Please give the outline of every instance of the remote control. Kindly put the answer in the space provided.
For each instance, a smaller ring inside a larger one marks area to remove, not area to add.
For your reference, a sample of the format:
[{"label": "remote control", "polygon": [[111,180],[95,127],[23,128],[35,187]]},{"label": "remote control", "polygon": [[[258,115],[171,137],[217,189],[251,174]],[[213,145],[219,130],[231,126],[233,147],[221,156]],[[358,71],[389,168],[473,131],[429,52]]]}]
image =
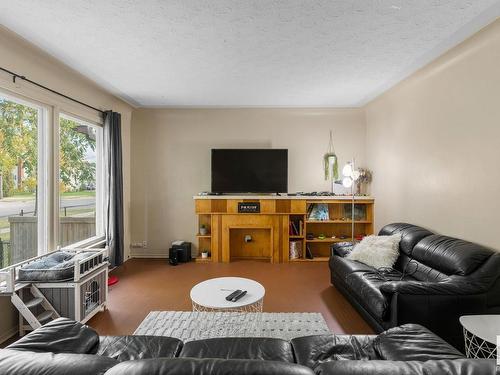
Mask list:
[{"label": "remote control", "polygon": [[235,297],[241,293],[242,293],[242,290],[239,290],[239,289],[235,291],[226,297],[227,302],[228,301],[232,301],[234,297]]},{"label": "remote control", "polygon": [[234,302],[236,302],[240,299],[247,294],[247,291],[243,291],[237,295],[233,297],[231,301]]}]

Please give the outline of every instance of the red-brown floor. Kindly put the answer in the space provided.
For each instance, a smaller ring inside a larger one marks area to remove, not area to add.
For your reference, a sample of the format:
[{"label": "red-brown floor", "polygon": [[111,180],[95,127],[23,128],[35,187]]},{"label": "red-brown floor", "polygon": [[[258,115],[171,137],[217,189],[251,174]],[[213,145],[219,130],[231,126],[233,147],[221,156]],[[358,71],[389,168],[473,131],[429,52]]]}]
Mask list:
[{"label": "red-brown floor", "polygon": [[190,311],[191,305],[189,294],[191,288],[197,283],[209,278],[225,276],[239,276],[253,279],[261,283],[267,289],[264,301],[264,312],[321,312],[330,328],[334,333],[374,333],[371,329],[345,298],[330,284],[328,264],[323,262],[274,264],[252,261],[238,261],[227,264],[197,263],[181,264],[175,267],[169,265],[166,260],[140,259],[131,259],[112,273],[120,278],[119,283],[111,287],[109,293],[109,302],[107,311],[98,314],[87,323],[96,329],[102,335],[120,335],[131,334],[150,311],[165,311],[169,310]]}]

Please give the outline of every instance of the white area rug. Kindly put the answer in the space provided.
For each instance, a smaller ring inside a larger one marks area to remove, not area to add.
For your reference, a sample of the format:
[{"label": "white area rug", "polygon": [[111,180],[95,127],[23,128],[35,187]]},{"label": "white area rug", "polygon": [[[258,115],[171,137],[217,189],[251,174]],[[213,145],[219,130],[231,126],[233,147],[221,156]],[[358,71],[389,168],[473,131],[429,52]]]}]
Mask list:
[{"label": "white area rug", "polygon": [[185,342],[202,339],[221,337],[260,337],[279,338],[287,340],[297,337],[310,335],[331,334],[323,317],[320,313],[251,313],[229,312],[187,312],[165,311],[154,311],[149,313],[133,334],[142,335],[167,336],[177,338]]}]

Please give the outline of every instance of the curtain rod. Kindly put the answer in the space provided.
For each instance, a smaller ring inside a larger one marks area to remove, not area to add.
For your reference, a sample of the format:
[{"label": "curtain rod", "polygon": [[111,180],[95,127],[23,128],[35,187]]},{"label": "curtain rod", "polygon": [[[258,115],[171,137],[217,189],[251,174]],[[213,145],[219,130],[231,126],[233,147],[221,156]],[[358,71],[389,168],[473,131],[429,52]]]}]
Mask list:
[{"label": "curtain rod", "polygon": [[11,71],[6,69],[0,66],[0,70],[12,75],[13,81],[13,83],[16,83],[16,79],[18,78],[30,83],[36,86],[51,92],[55,94],[70,100],[84,106],[94,110],[104,115],[104,111],[78,100],[57,91],[49,88],[43,85],[31,80],[24,76]]}]

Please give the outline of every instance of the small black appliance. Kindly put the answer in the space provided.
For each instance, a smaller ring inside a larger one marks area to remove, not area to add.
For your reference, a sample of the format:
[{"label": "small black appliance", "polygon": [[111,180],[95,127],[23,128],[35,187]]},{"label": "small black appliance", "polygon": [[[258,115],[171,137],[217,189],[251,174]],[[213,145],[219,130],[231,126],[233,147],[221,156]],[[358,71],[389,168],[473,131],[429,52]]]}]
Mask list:
[{"label": "small black appliance", "polygon": [[176,265],[179,263],[183,263],[191,261],[191,243],[184,241],[174,241],[171,246],[169,250],[169,263],[172,265]]}]

